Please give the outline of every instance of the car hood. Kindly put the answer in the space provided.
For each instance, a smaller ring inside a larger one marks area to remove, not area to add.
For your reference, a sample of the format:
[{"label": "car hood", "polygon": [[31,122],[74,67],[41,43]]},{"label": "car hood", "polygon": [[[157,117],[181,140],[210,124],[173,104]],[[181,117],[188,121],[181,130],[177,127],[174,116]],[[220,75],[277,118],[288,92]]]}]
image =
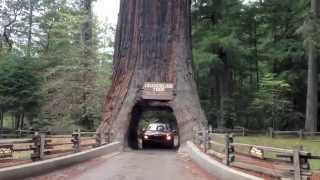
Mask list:
[{"label": "car hood", "polygon": [[144,135],[166,135],[167,133],[166,132],[152,131],[146,131],[145,130]]}]

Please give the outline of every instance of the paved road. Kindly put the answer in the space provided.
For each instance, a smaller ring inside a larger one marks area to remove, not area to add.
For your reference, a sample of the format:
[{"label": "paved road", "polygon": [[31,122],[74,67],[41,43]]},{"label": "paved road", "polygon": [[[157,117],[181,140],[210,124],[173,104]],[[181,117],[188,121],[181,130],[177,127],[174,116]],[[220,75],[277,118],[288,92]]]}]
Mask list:
[{"label": "paved road", "polygon": [[185,153],[177,153],[176,151],[160,150],[145,150],[143,151],[131,151],[125,152],[112,156],[106,156],[78,165],[69,168],[64,170],[55,172],[36,178],[32,178],[32,180],[62,180],[66,179],[75,180],[213,180],[215,178],[207,174],[191,161]]}]

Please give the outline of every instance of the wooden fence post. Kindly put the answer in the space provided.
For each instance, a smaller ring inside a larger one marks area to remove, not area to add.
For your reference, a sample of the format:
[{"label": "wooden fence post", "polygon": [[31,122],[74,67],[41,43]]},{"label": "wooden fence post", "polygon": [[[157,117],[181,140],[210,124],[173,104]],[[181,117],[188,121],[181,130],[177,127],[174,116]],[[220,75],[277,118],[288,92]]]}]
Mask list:
[{"label": "wooden fence post", "polygon": [[102,145],[101,138],[101,133],[96,133],[96,139],[95,137],[96,141],[96,147],[98,147]]},{"label": "wooden fence post", "polygon": [[203,138],[204,150],[205,154],[207,152],[207,148],[208,138],[207,139],[208,134],[208,130],[205,126],[203,132]]},{"label": "wooden fence post", "polygon": [[197,145],[199,145],[199,132],[197,128],[194,128],[194,143]]},{"label": "wooden fence post", "polygon": [[32,161],[36,161],[39,160],[40,155],[38,154],[40,154],[39,145],[38,147],[39,141],[39,133],[37,132],[35,132],[32,138],[33,143],[33,147],[31,144],[30,149],[34,150],[33,151],[33,153],[31,155],[31,159]]},{"label": "wooden fence post", "polygon": [[211,139],[212,141],[211,137],[211,133],[209,132],[211,132],[209,129],[208,138],[208,150],[212,149],[212,148]]},{"label": "wooden fence post", "polygon": [[19,129],[17,131],[17,135],[20,139],[22,136],[22,131],[23,130]]},{"label": "wooden fence post", "polygon": [[225,139],[224,137],[225,141],[225,163],[228,167],[230,165],[229,156],[229,143],[230,145],[229,138],[229,134],[225,134]]},{"label": "wooden fence post", "polygon": [[110,134],[111,134],[109,130],[108,132],[106,132],[104,133],[105,143],[108,144],[110,143],[111,139]]},{"label": "wooden fence post", "polygon": [[225,134],[225,154],[226,158],[225,163],[228,167],[232,161],[233,162],[235,160],[235,156],[234,152],[235,154],[234,146],[231,144],[234,142],[233,135],[231,134]]},{"label": "wooden fence post", "polygon": [[212,132],[213,130],[213,129],[211,125],[209,125],[209,133],[214,133]]},{"label": "wooden fence post", "polygon": [[73,147],[75,152],[80,152],[80,145],[81,141],[80,143],[81,133],[79,128],[78,131],[74,132],[73,131],[71,142],[73,143]]},{"label": "wooden fence post", "polygon": [[40,160],[44,159],[45,145],[46,143],[45,138],[45,134],[40,134]]},{"label": "wooden fence post", "polygon": [[274,131],[272,127],[270,127],[269,130],[269,136],[272,138],[274,138]]},{"label": "wooden fence post", "polygon": [[233,134],[230,134],[229,137],[229,162],[233,162],[235,159],[235,149],[233,144],[234,142],[234,138]]},{"label": "wooden fence post", "polygon": [[[308,171],[310,170],[310,165],[308,160],[308,156],[299,156],[300,160],[300,170],[303,171],[303,170]],[[304,147],[303,149],[303,146],[301,146],[297,149],[300,151],[298,152],[303,151]],[[302,177],[304,175],[301,175],[301,179]]]},{"label": "wooden fence post", "polygon": [[301,175],[300,160],[300,151],[298,150],[294,150],[293,153],[293,157],[294,173],[294,180],[301,180]]},{"label": "wooden fence post", "polygon": [[44,159],[45,143],[45,135],[43,134],[40,135],[39,132],[35,132],[33,138],[32,137],[33,143],[34,145],[30,148],[34,151],[33,152],[31,155],[31,160],[34,161],[40,160]]},{"label": "wooden fence post", "polygon": [[303,129],[300,129],[299,132],[299,138],[302,139],[303,139],[304,135],[303,137]]}]

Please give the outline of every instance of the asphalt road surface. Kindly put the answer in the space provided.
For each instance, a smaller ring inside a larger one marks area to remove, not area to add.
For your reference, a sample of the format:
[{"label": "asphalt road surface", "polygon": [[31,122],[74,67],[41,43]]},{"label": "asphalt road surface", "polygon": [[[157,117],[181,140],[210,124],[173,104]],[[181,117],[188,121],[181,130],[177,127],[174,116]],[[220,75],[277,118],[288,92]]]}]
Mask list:
[{"label": "asphalt road surface", "polygon": [[80,164],[42,176],[34,178],[28,178],[32,180],[62,180],[66,179],[71,180],[212,180],[216,179],[205,172],[190,160],[188,156],[184,153],[168,150],[155,150],[134,151],[131,150],[110,156],[105,156]]}]

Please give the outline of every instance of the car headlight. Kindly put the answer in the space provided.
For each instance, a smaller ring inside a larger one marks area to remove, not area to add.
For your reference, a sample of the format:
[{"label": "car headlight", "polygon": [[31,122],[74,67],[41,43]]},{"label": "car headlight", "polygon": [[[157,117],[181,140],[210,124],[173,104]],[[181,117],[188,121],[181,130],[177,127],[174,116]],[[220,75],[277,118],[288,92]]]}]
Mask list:
[{"label": "car headlight", "polygon": [[167,139],[168,141],[172,139],[171,135],[167,135],[166,137],[166,141]]},{"label": "car headlight", "polygon": [[149,137],[146,135],[144,135],[144,139],[148,139]]}]

